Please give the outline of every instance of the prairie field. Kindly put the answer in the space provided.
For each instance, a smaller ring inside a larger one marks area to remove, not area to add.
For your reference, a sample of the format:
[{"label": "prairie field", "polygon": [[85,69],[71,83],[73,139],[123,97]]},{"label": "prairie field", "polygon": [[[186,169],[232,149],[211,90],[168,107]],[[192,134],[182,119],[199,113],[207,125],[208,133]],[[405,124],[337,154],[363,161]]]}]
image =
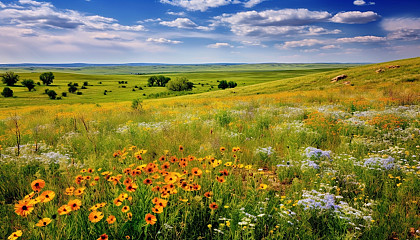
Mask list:
[{"label": "prairie field", "polygon": [[[54,71],[55,79],[50,86],[38,85],[30,92],[18,83],[12,88],[15,98],[0,98],[0,235],[3,239],[99,239],[105,234],[112,239],[420,239],[420,83],[420,57],[384,63],[356,66],[333,65],[329,66],[255,66],[247,70],[246,66],[183,68],[146,69],[147,74],[135,75],[123,68],[113,71],[104,67],[69,71]],[[192,91],[176,94],[163,87],[147,87],[147,79],[155,73],[173,78],[186,77],[195,84]],[[66,92],[68,82],[87,83],[82,95],[68,94],[60,100],[49,100],[44,89],[54,89],[57,93]],[[22,79],[38,80],[39,72],[33,69],[15,69]],[[236,81],[237,88],[218,90],[219,80]],[[343,73],[348,78],[335,82],[330,80]]]}]

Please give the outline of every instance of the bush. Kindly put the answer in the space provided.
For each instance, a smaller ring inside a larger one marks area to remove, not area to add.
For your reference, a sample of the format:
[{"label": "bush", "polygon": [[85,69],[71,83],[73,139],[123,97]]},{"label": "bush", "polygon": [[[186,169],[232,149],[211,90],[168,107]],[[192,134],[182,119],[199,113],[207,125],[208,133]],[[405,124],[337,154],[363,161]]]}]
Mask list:
[{"label": "bush", "polygon": [[34,81],[31,79],[25,79],[22,81],[22,85],[26,87],[27,89],[28,87],[28,91],[30,91],[36,87],[34,86],[36,86]]},{"label": "bush", "polygon": [[83,89],[87,89],[85,85],[84,85],[80,88]]},{"label": "bush", "polygon": [[2,75],[2,82],[8,86],[12,86],[17,82],[19,81],[19,76],[13,72],[6,72],[6,73]]},{"label": "bush", "polygon": [[88,86],[88,82],[86,80],[83,84],[83,86]]},{"label": "bush", "polygon": [[231,88],[235,88],[237,85],[237,83],[232,81],[227,82],[226,80],[221,80],[219,83],[218,88],[222,89]]},{"label": "bush", "polygon": [[9,87],[5,87],[2,92],[1,95],[5,97],[13,97],[13,89],[12,91]]},{"label": "bush", "polygon": [[143,101],[141,99],[137,98],[138,99],[134,99],[132,102],[131,108],[134,110],[138,111],[142,111],[142,105]]},{"label": "bush", "polygon": [[232,81],[229,81],[228,83],[228,87],[231,88],[235,88],[237,85],[237,83]]},{"label": "bush", "polygon": [[83,93],[79,91],[78,90],[77,95],[82,95]]},{"label": "bush", "polygon": [[56,99],[57,93],[53,90],[48,90],[47,92],[47,96],[48,95],[50,99]]},{"label": "bush", "polygon": [[67,97],[67,93],[66,92],[62,92],[62,97]]},{"label": "bush", "polygon": [[184,77],[180,77],[182,78],[177,78],[173,80],[170,80],[167,85],[167,88],[172,91],[179,91],[192,90],[194,84]]},{"label": "bush", "polygon": [[78,90],[77,85],[78,87],[77,83],[74,83],[74,85],[71,81],[68,85],[69,86],[68,90],[70,93],[74,93]]},{"label": "bush", "polygon": [[52,72],[46,72],[42,73],[39,77],[39,78],[43,83],[43,84],[48,86],[48,85],[52,83],[55,77]]}]

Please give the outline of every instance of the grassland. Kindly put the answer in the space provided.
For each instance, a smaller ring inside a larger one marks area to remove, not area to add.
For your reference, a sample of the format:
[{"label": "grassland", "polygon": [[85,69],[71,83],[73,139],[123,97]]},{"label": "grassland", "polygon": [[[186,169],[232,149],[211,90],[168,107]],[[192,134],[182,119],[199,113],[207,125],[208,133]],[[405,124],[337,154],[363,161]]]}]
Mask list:
[{"label": "grassland", "polygon": [[[17,91],[15,101],[22,101],[15,107],[2,108],[0,126],[0,215],[0,236],[27,239],[99,239],[106,236],[110,239],[414,239],[420,238],[420,164],[419,77],[420,57],[381,64],[359,66],[355,68],[308,72],[296,77],[292,71],[288,78],[279,71],[253,72],[220,72],[188,73],[193,82],[216,84],[218,79],[235,79],[241,87],[161,99],[145,99],[139,108],[132,110],[129,91],[118,88],[116,76],[57,73],[57,87],[68,82],[99,81],[123,95],[120,100],[79,101],[75,97],[85,97],[96,88],[99,96],[103,86],[89,86],[82,96],[72,96],[67,100],[47,100],[45,95],[35,103],[27,104],[21,100],[26,93]],[[120,75],[131,85],[137,76],[145,81],[147,76]],[[344,73],[348,78],[332,83],[331,78]],[[387,68],[397,64],[400,68]],[[172,77],[178,74],[164,74]]]}]

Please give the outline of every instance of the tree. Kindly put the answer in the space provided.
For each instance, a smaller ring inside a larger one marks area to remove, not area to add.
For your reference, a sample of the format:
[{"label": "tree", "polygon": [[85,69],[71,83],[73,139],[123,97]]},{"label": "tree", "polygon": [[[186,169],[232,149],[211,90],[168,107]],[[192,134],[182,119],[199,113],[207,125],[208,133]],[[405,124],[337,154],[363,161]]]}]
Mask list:
[{"label": "tree", "polygon": [[157,79],[156,82],[158,86],[165,87],[165,86],[171,79],[168,77],[162,76],[164,75],[159,75],[158,77],[157,75]]},{"label": "tree", "polygon": [[12,91],[9,87],[5,87],[2,92],[1,95],[5,97],[13,97],[13,89]]},{"label": "tree", "polygon": [[28,91],[30,91],[36,87],[34,86],[36,86],[34,81],[31,79],[25,79],[22,81],[22,85],[26,87],[27,89],[28,87]]},{"label": "tree", "polygon": [[168,82],[167,87],[170,90],[175,91],[179,91],[192,90],[194,84],[184,77],[180,77],[182,78],[177,78]]},{"label": "tree", "polygon": [[148,80],[148,86],[151,87],[156,83],[157,79],[157,77],[155,76],[151,76]]},{"label": "tree", "polygon": [[68,90],[70,93],[74,93],[79,89],[75,86],[77,86],[76,83],[74,85],[71,81],[68,85],[69,86]]},{"label": "tree", "polygon": [[50,99],[56,99],[57,93],[53,90],[48,90],[47,95],[48,95]]},{"label": "tree", "polygon": [[232,81],[229,81],[228,83],[228,87],[231,88],[235,88],[237,85],[237,83]]},{"label": "tree", "polygon": [[48,85],[52,83],[55,77],[52,72],[46,72],[42,73],[39,77],[40,79],[43,83],[43,84],[48,86]]},{"label": "tree", "polygon": [[19,81],[19,76],[13,72],[6,72],[6,73],[2,75],[2,82],[8,86],[12,86],[17,82]]},{"label": "tree", "polygon": [[223,89],[225,89],[229,87],[227,81],[225,80],[221,80],[219,83],[218,88]]}]

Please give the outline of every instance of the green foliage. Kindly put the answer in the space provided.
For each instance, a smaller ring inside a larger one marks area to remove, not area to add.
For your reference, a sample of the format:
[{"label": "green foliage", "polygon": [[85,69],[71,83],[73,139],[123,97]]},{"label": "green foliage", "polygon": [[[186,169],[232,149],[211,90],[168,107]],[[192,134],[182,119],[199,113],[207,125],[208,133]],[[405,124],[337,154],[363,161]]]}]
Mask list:
[{"label": "green foliage", "polygon": [[47,96],[48,95],[50,99],[56,99],[57,93],[53,90],[48,90],[47,92]]},{"label": "green foliage", "polygon": [[180,77],[173,80],[170,80],[167,85],[167,88],[172,91],[188,91],[193,89],[194,84],[184,77]]},{"label": "green foliage", "polygon": [[51,82],[52,84],[55,77],[53,73],[51,72],[46,72],[42,73],[39,77],[39,78],[43,83],[43,84],[48,86],[49,84],[50,86]]},{"label": "green foliage", "polygon": [[218,87],[219,89],[234,88],[237,86],[237,83],[233,81],[226,82],[228,81],[225,80],[221,80],[219,83]]},{"label": "green foliage", "polygon": [[71,93],[75,93],[78,89],[77,86],[79,85],[76,83],[73,84],[71,81],[68,85],[69,89],[68,87],[68,91]]},{"label": "green foliage", "polygon": [[22,85],[26,87],[27,89],[28,87],[28,91],[30,91],[36,87],[34,86],[36,86],[34,81],[31,79],[25,79],[22,81]]},{"label": "green foliage", "polygon": [[148,86],[151,87],[155,85],[155,84],[159,87],[165,87],[167,83],[171,80],[171,78],[163,76],[164,75],[160,75],[156,76],[151,76],[148,80]]},{"label": "green foliage", "polygon": [[13,72],[6,72],[6,73],[2,75],[2,82],[8,86],[14,86],[15,83],[19,81],[19,75],[18,75]]},{"label": "green foliage", "polygon": [[132,102],[131,108],[136,111],[143,111],[143,101],[141,99],[137,98],[138,99],[134,99]]},{"label": "green foliage", "polygon": [[1,95],[5,97],[13,97],[13,89],[12,91],[9,87],[5,87],[2,92]]}]

